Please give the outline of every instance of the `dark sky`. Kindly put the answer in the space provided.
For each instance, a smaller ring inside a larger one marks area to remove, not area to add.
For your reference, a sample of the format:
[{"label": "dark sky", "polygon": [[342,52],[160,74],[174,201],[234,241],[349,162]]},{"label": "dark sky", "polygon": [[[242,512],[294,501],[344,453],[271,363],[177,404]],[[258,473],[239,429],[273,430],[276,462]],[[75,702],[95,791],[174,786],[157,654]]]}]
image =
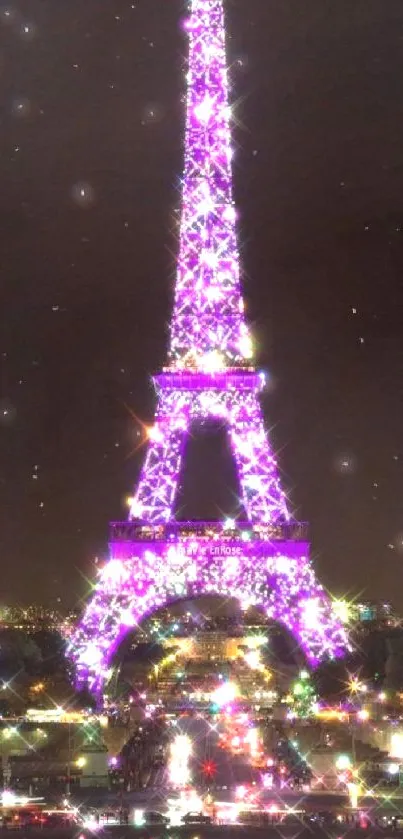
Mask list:
[{"label": "dark sky", "polygon": [[[184,10],[180,0],[17,0],[0,14],[0,350],[2,354],[0,405],[0,548],[3,601],[49,600],[60,595],[67,604],[82,596],[94,555],[105,555],[108,520],[125,516],[124,498],[131,493],[141,460],[132,454],[139,442],[137,417],[150,422],[154,406],[150,375],[163,364],[174,271],[173,208],[177,207],[183,128],[181,57],[186,49],[178,25]],[[265,414],[297,515],[312,522],[313,551],[321,580],[339,594],[366,589],[368,596],[392,598],[402,608],[403,502],[403,3],[395,0],[227,0],[237,122],[235,184],[247,302],[259,349],[259,364],[271,373],[273,388],[264,401]],[[203,485],[194,455],[194,486]]]}]

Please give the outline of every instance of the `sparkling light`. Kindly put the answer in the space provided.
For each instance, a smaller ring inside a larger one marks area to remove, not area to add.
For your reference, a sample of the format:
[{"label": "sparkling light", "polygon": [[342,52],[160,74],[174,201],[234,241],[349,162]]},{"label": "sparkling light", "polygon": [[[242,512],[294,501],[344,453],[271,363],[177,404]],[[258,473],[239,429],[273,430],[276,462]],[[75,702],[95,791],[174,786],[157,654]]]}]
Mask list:
[{"label": "sparkling light", "polygon": [[180,244],[178,259],[174,312],[171,328],[170,361],[177,370],[186,366],[189,349],[195,347],[200,358],[218,351],[224,366],[239,367],[252,357],[252,347],[244,321],[240,285],[239,261],[235,223],[236,216],[232,193],[230,114],[226,60],[223,4],[222,0],[191,0],[191,12],[186,27],[189,37],[187,116]]},{"label": "sparkling light", "polygon": [[257,670],[262,669],[263,666],[261,661],[260,654],[258,650],[251,650],[245,653],[244,659],[247,665],[253,670]]},{"label": "sparkling light", "polygon": [[230,682],[226,682],[215,690],[212,696],[212,700],[217,706],[222,707],[229,704],[235,700],[239,692],[236,684]]},{"label": "sparkling light", "polygon": [[351,622],[351,607],[350,603],[346,600],[338,599],[334,599],[332,603],[335,616],[344,624],[347,624]]},{"label": "sparkling light", "polygon": [[[266,434],[259,397],[265,378],[250,366],[254,346],[244,317],[232,187],[230,117],[225,47],[223,0],[190,0],[190,16],[185,25],[189,38],[187,113],[180,237],[173,314],[170,332],[169,365],[154,381],[159,398],[154,425],[148,432],[148,450],[134,497],[130,499],[130,523],[117,525],[111,536],[111,560],[101,572],[92,598],[68,648],[76,670],[76,684],[100,694],[109,672],[112,655],[129,629],[152,612],[174,600],[213,594],[238,598],[242,607],[259,606],[268,619],[282,623],[295,637],[313,666],[324,656],[339,657],[347,646],[346,634],[323,588],[318,583],[308,557],[309,547],[301,525],[291,520],[275,457]],[[212,419],[225,425],[239,478],[240,492],[239,507],[244,509],[248,524],[234,537],[238,522],[231,519],[214,530],[209,524],[189,525],[189,535],[180,534],[173,525],[175,502],[186,442],[196,424]],[[94,199],[89,184],[77,184],[73,190],[77,201],[87,204]]]},{"label": "sparkling light", "polygon": [[171,744],[170,749],[169,767],[168,767],[170,783],[174,786],[179,787],[185,787],[190,781],[190,773],[189,762],[192,752],[192,746],[190,738],[185,735],[178,735]]}]

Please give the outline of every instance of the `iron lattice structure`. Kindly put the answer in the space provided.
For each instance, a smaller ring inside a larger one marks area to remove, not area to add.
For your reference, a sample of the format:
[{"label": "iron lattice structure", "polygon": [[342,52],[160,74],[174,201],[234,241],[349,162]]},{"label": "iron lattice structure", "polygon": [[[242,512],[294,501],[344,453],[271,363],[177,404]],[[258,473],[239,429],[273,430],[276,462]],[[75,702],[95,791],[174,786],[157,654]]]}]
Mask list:
[{"label": "iron lattice structure", "polygon": [[[123,636],[153,610],[175,600],[211,593],[238,597],[244,607],[254,604],[263,608],[268,618],[282,623],[295,637],[313,666],[324,656],[341,656],[347,644],[344,629],[334,614],[328,596],[317,581],[310,561],[306,528],[292,520],[280,481],[276,460],[265,431],[259,397],[265,379],[252,367],[253,345],[244,317],[236,229],[236,214],[232,193],[232,157],[223,0],[191,0],[186,28],[189,38],[186,132],[180,239],[168,366],[155,380],[158,402],[154,427],[150,430],[148,450],[130,510],[129,522],[112,525],[110,545],[111,558],[99,576],[94,592],[69,647],[76,669],[77,683],[99,694],[108,676],[111,659]],[[188,523],[174,521],[174,507],[186,442],[193,424],[212,419],[226,425],[238,472],[245,522]]]}]

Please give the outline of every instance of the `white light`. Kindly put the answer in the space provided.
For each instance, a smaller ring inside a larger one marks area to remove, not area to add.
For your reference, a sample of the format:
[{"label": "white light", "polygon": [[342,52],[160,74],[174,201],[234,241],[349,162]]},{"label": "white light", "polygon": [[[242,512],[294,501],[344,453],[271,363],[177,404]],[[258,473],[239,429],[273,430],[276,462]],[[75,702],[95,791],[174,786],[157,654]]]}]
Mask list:
[{"label": "white light", "polygon": [[122,624],[129,627],[133,626],[136,622],[136,621],[130,609],[126,609],[121,612],[120,619]]},{"label": "white light", "polygon": [[351,760],[349,756],[350,755],[342,754],[337,757],[336,762],[335,764],[337,769],[341,771],[345,771],[351,767]]},{"label": "white light", "polygon": [[178,787],[185,787],[190,781],[190,775],[189,760],[192,753],[192,746],[190,738],[185,735],[180,734],[172,741],[170,749],[169,772],[169,776],[171,784]]},{"label": "white light", "polygon": [[4,790],[1,797],[3,806],[7,807],[8,806],[12,806],[16,804],[17,800],[17,796],[12,792],[8,790]]},{"label": "white light", "polygon": [[162,432],[160,428],[156,425],[147,429],[147,435],[150,440],[154,442],[160,443],[163,442],[164,437]]},{"label": "white light", "polygon": [[220,298],[222,295],[222,289],[218,286],[213,286],[209,285],[205,290],[205,295],[207,299],[211,302],[217,302]]},{"label": "white light", "polygon": [[130,517],[135,518],[141,518],[142,516],[143,510],[143,506],[137,499],[133,498],[129,499],[130,513]]},{"label": "white light", "polygon": [[82,662],[89,667],[99,666],[101,662],[102,658],[102,654],[101,650],[97,647],[95,643],[89,643],[84,651],[81,656]]},{"label": "white light", "polygon": [[240,352],[243,358],[248,359],[252,359],[254,352],[253,343],[251,338],[247,333],[240,338],[239,345]]},{"label": "white light", "polygon": [[145,821],[144,818],[144,811],[139,809],[135,809],[134,812],[134,816],[133,820],[135,826],[139,827],[143,826]]},{"label": "white light", "polygon": [[253,670],[257,670],[262,668],[262,664],[260,659],[260,655],[258,650],[251,650],[244,655],[244,659],[247,665]]},{"label": "white light", "polygon": [[317,629],[320,624],[321,612],[319,603],[318,598],[312,598],[307,600],[303,604],[303,608],[302,610],[304,614],[303,618],[305,625],[309,629]]},{"label": "white light", "polygon": [[200,367],[204,372],[213,373],[218,372],[225,369],[225,365],[223,356],[220,352],[215,350],[207,353],[201,357],[200,362]]},{"label": "white light", "polygon": [[399,759],[403,759],[403,733],[393,733],[391,736],[391,740],[390,757]]},{"label": "white light", "polygon": [[206,95],[203,101],[199,105],[194,108],[194,114],[200,123],[207,124],[211,117],[213,113],[214,103],[210,96]]},{"label": "white light", "polygon": [[234,683],[230,682],[226,682],[214,691],[212,697],[214,703],[221,707],[222,706],[229,704],[235,700],[238,694],[238,688]]}]

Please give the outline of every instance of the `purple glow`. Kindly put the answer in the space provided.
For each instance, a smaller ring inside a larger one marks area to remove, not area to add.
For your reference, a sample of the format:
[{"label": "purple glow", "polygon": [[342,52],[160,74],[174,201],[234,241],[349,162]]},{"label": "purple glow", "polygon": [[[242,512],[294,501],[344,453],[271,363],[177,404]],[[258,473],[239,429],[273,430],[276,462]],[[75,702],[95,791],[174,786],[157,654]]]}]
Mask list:
[{"label": "purple glow", "polygon": [[[312,569],[304,526],[291,520],[276,464],[265,430],[258,396],[265,379],[250,366],[254,348],[243,315],[236,231],[236,215],[232,197],[230,117],[226,63],[223,0],[191,0],[191,14],[185,25],[190,40],[185,155],[180,240],[173,316],[170,333],[169,366],[155,380],[158,398],[155,423],[149,434],[149,447],[131,508],[129,523],[112,524],[111,559],[100,574],[95,591],[69,648],[76,667],[77,684],[100,694],[108,674],[111,657],[126,633],[147,615],[170,602],[211,593],[238,598],[243,606],[260,606],[268,618],[282,623],[295,637],[314,666],[323,655],[340,656],[347,645],[345,633]],[[186,441],[193,425],[210,418],[220,421],[227,429],[241,488],[240,502],[247,516],[247,523],[175,523],[173,513]]]},{"label": "purple glow", "polygon": [[235,376],[231,375],[234,385],[227,389],[215,386],[214,376],[202,376],[203,388],[198,388],[198,374],[194,374],[193,389],[188,383],[188,389],[180,389],[174,380],[180,380],[184,374],[170,374],[167,387],[165,377],[155,379],[160,388],[158,408],[147,454],[136,494],[131,505],[131,518],[156,523],[164,524],[172,519],[173,510],[186,440],[193,423],[210,418],[218,419],[227,427],[241,487],[241,501],[250,521],[257,524],[289,519],[285,496],[280,485],[276,461],[268,443],[258,396],[257,375],[253,373],[248,374],[244,372],[242,376],[242,388],[236,389]]},{"label": "purple glow", "polygon": [[227,367],[240,367],[253,357],[252,344],[243,316],[243,302],[241,294],[236,229],[236,211],[233,203],[231,162],[232,158],[223,4],[221,0],[194,0],[190,3],[191,13],[186,25],[189,41],[189,55],[187,79],[187,112],[184,175],[182,185],[182,208],[180,242],[169,355],[170,367],[174,369],[195,368],[210,371]]},{"label": "purple glow", "polygon": [[190,535],[180,536],[171,541],[145,540],[111,542],[112,558],[101,572],[91,601],[74,639],[74,657],[76,662],[78,685],[88,683],[91,690],[98,693],[107,677],[110,659],[125,635],[149,614],[171,602],[211,593],[220,594],[225,597],[237,597],[244,608],[254,605],[260,606],[268,618],[281,623],[294,635],[313,666],[323,655],[340,656],[346,644],[345,632],[336,622],[329,599],[317,581],[308,557],[308,543],[301,541],[272,541],[249,530],[250,540],[243,538],[225,538],[225,533],[218,534],[218,526],[206,525],[206,537]]}]

